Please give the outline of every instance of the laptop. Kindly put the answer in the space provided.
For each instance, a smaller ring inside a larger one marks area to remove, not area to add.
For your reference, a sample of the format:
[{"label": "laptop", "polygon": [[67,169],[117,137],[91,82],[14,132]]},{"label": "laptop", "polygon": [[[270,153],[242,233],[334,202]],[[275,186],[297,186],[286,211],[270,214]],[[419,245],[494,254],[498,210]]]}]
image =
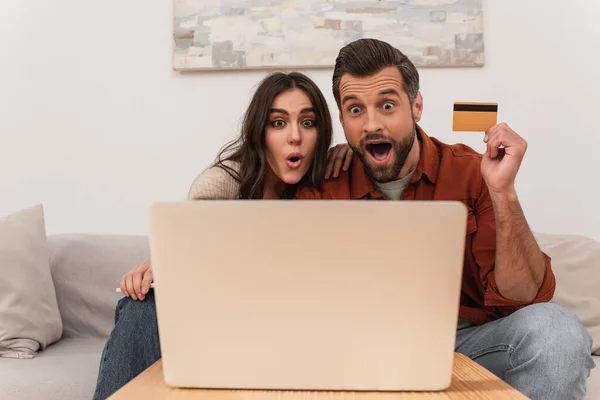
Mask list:
[{"label": "laptop", "polygon": [[394,391],[439,391],[450,386],[458,315],[466,230],[467,210],[461,202],[296,200],[290,201],[272,201],[225,200],[152,204],[150,211],[149,232],[158,325],[165,381],[169,386],[187,388],[259,390]]}]

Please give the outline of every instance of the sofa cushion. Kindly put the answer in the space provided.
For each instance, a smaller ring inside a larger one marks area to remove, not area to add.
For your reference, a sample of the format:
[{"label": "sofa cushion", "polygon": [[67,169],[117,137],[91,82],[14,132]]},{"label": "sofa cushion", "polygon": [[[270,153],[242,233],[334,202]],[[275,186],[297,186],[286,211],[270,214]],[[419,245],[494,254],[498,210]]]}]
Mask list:
[{"label": "sofa cushion", "polygon": [[552,302],[559,305],[576,314],[592,337],[593,343],[592,352],[600,356],[600,243],[592,239],[575,235],[559,235],[540,233],[535,233],[536,238],[542,250],[552,258],[552,265],[556,278],[556,290]]},{"label": "sofa cushion", "polygon": [[49,235],[48,240],[50,248],[50,265],[55,286],[58,303],[63,320],[65,337],[98,337],[107,338],[113,328],[115,307],[122,295],[114,291],[119,285],[122,276],[137,264],[149,259],[149,245],[148,238],[144,236],[110,235],[61,235]]},{"label": "sofa cushion", "polygon": [[0,291],[0,357],[21,358],[34,358],[38,350],[42,350],[52,343],[60,339],[62,332],[62,324],[48,261],[48,249],[46,237],[43,207],[39,205],[13,213],[0,219]]},{"label": "sofa cushion", "polygon": [[99,338],[77,339],[69,339],[65,338],[49,347],[32,360],[20,360],[0,359],[0,398],[15,400],[46,399],[58,399],[69,400],[92,399],[96,384],[101,355],[105,340]]},{"label": "sofa cushion", "polygon": [[593,358],[597,368],[593,368],[587,381],[587,392],[584,400],[600,400],[600,356],[594,356]]}]

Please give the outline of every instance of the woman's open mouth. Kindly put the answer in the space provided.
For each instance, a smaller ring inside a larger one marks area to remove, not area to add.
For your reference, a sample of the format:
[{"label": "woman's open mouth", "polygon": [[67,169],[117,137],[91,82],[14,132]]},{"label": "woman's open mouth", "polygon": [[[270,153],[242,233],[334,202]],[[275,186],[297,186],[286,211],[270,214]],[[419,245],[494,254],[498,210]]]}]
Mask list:
[{"label": "woman's open mouth", "polygon": [[288,166],[293,169],[300,167],[302,163],[303,157],[299,154],[295,153],[288,156],[287,161]]},{"label": "woman's open mouth", "polygon": [[382,141],[378,141],[376,142],[371,142],[366,144],[365,147],[366,150],[371,159],[377,164],[385,164],[389,159],[392,153],[392,144],[388,142]]}]

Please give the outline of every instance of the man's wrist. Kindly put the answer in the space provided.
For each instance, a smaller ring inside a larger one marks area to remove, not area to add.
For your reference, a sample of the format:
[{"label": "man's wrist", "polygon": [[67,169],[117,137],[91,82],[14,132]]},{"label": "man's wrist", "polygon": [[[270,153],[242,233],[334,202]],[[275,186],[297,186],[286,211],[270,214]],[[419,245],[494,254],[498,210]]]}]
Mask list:
[{"label": "man's wrist", "polygon": [[496,192],[490,190],[490,197],[493,203],[497,205],[502,204],[518,204],[518,199],[515,187],[512,187],[505,190]]}]

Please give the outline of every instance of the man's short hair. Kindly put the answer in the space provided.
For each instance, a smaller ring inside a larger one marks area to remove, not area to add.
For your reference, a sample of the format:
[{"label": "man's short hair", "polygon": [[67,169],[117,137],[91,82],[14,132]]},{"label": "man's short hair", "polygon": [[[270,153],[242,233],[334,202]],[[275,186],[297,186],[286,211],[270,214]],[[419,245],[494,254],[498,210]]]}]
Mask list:
[{"label": "man's short hair", "polygon": [[407,94],[411,103],[414,103],[419,91],[419,74],[415,66],[409,58],[398,49],[385,42],[375,39],[367,38],[357,40],[348,44],[341,49],[336,60],[333,76],[333,94],[339,109],[341,109],[340,88],[340,82],[343,75],[348,74],[358,77],[366,77],[374,75],[386,67],[397,66],[403,81],[403,89]]}]

